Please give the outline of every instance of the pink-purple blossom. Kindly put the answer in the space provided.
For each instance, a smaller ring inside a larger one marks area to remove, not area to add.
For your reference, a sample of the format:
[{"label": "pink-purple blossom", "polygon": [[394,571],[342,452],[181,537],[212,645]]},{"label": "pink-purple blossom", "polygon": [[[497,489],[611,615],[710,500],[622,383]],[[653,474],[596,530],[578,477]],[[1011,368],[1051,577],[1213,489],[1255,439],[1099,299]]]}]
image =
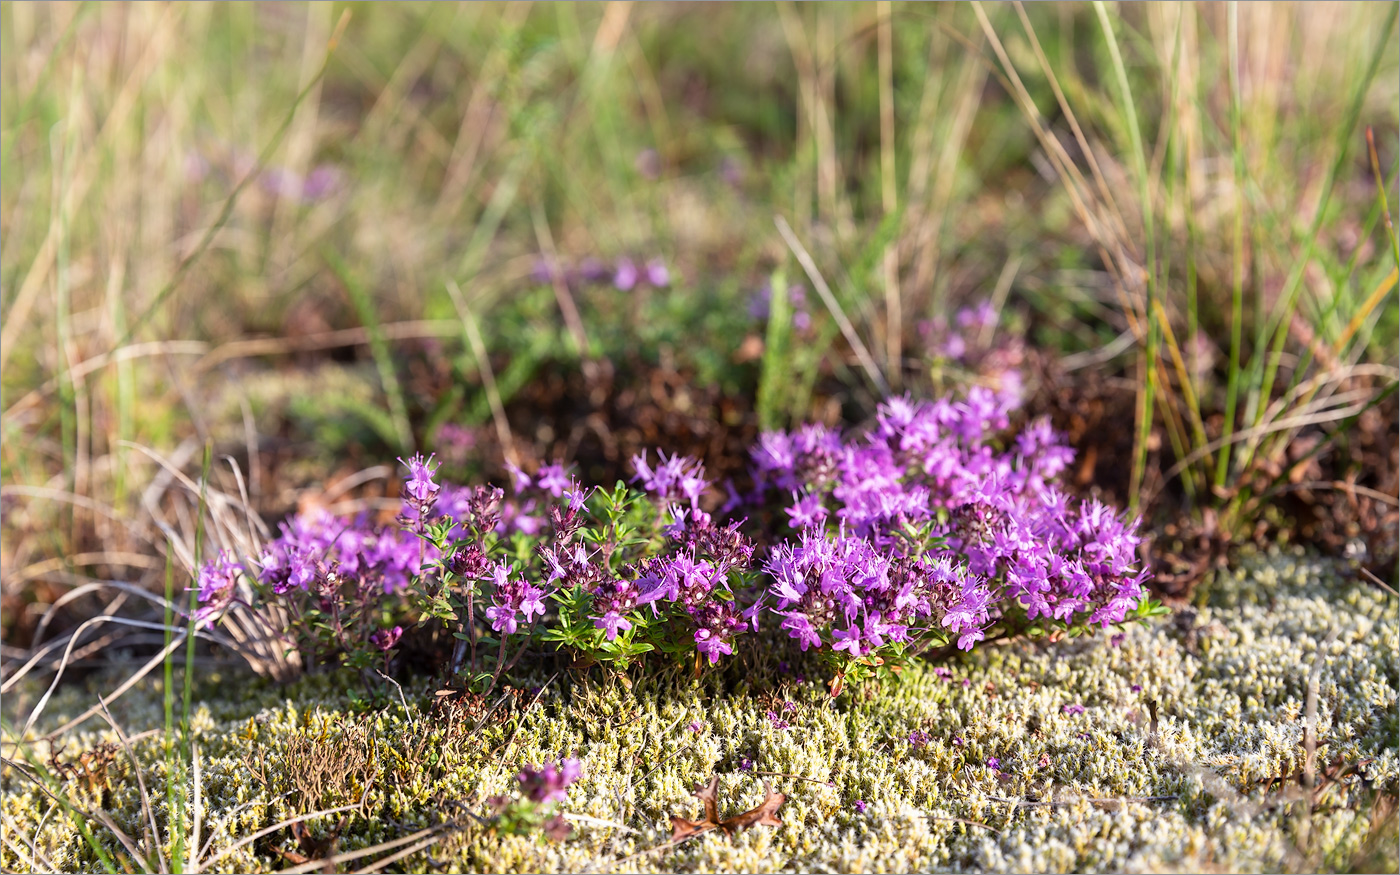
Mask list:
[{"label": "pink-purple blossom", "polygon": [[581,765],[577,759],[565,758],[555,763],[547,762],[542,766],[527,766],[518,774],[517,779],[526,798],[537,803],[563,802],[567,797],[567,788],[579,778],[582,772]]},{"label": "pink-purple blossom", "polygon": [[[763,434],[751,454],[760,490],[792,497],[785,511],[795,535],[771,548],[763,567],[770,579],[759,603],[782,618],[780,624],[805,649],[830,647],[854,657],[935,632],[967,651],[1011,610],[1022,612],[1027,621],[1084,622],[1105,627],[1122,622],[1143,599],[1146,570],[1139,566],[1137,524],[1097,500],[1074,501],[1055,483],[1074,456],[1045,420],[1033,421],[1007,446],[999,437],[1009,424],[1014,401],[975,387],[962,399],[923,401],[894,397],[879,406],[874,427],[864,434],[846,437],[819,426]],[[915,544],[906,533],[912,526],[933,540]],[[965,317],[968,324],[982,325],[989,315],[981,310]]]}]

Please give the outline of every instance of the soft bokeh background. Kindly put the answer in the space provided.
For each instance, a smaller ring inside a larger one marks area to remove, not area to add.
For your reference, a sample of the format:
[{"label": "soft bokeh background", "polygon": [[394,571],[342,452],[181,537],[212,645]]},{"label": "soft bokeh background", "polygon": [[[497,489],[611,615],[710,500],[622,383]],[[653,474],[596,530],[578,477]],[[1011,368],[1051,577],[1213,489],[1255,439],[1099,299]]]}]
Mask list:
[{"label": "soft bokeh background", "polygon": [[[1093,457],[1079,483],[1211,533],[1263,526],[1272,489],[1314,456],[1334,466],[1300,482],[1351,481],[1384,497],[1393,494],[1394,415],[1372,405],[1393,397],[1397,338],[1394,254],[1380,191],[1395,203],[1398,71],[1393,4],[609,4],[4,4],[0,9],[0,168],[5,626],[38,614],[76,578],[160,579],[167,536],[193,537],[195,523],[173,470],[196,476],[206,441],[213,444],[217,482],[273,520],[297,506],[392,494],[394,456],[435,450],[461,478],[561,455],[598,480],[623,474],[627,452],[654,444],[706,456],[714,473],[739,475],[743,448],[759,429],[813,419],[859,423],[886,390],[926,393],[1028,367],[1026,395],[1080,429],[1076,439]],[[988,354],[977,360],[947,354],[948,326]],[[957,329],[958,310],[984,301],[996,320]],[[801,248],[832,291],[826,302],[794,253]],[[1066,412],[1084,396],[1103,403],[1077,421]],[[1373,128],[1379,185],[1364,133]]]}]

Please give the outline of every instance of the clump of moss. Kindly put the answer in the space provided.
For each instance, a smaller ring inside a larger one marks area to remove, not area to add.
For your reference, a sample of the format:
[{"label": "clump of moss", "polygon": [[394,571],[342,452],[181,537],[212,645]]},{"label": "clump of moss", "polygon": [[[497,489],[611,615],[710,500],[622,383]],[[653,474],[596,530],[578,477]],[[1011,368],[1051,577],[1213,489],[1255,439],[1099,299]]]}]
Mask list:
[{"label": "clump of moss", "polygon": [[[1396,600],[1329,561],[1277,552],[1250,556],[1216,580],[1204,605],[1121,636],[1050,644],[1024,641],[909,670],[900,684],[832,701],[818,677],[772,657],[742,680],[643,677],[631,686],[598,677],[530,676],[494,712],[467,704],[426,706],[431,687],[405,688],[407,705],[357,717],[329,678],[311,676],[292,685],[209,683],[195,722],[202,777],[203,833],[213,837],[211,853],[283,819],[363,793],[365,805],[347,821],[336,848],[343,854],[444,824],[439,842],[393,864],[402,871],[487,871],[769,871],[773,870],[900,871],[943,869],[1068,871],[1209,868],[1234,871],[1397,866],[1391,801],[1400,787],[1395,722],[1400,621]],[[576,756],[584,768],[562,808],[573,817],[573,838],[560,843],[493,830],[487,798],[508,791],[520,765]],[[72,872],[99,868],[69,818],[7,768],[3,803],[7,827],[24,831],[52,863]],[[672,815],[693,816],[693,791],[716,772],[726,806],[742,811],[762,802],[764,778],[787,797],[778,827],[757,828],[729,838],[716,833],[664,850]],[[344,747],[374,753],[340,791],[307,790],[307,739]],[[295,841],[284,829],[219,859],[215,869],[272,871]],[[140,798],[131,769],[112,774],[108,809],[117,823],[140,833]],[[118,715],[131,733],[160,725],[158,692],[123,698]],[[162,745],[154,736],[133,744],[153,799],[165,799]],[[1316,788],[1302,788],[1309,677],[1316,666]],[[87,706],[80,690],[58,696],[47,712],[56,721]],[[0,865],[17,871],[30,867],[22,842],[4,848]],[[69,739],[70,750],[110,742],[110,735],[88,728]],[[340,815],[311,820],[308,832],[323,838],[340,824]],[[249,780],[250,761],[264,763],[261,779]],[[99,829],[98,836],[116,854],[117,841]]]}]

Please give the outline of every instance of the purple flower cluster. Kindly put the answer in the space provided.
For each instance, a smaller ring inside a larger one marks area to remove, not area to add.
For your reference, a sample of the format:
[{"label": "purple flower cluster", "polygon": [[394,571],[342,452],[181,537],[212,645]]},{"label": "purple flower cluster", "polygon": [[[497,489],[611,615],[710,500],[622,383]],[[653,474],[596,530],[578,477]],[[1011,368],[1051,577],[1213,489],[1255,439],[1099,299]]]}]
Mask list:
[{"label": "purple flower cluster", "polygon": [[495,631],[513,635],[518,627],[518,616],[523,614],[526,623],[530,622],[532,618],[541,616],[544,612],[544,590],[528,583],[520,576],[516,574],[514,565],[503,559],[492,568],[494,587],[492,606],[485,613]]},{"label": "purple flower cluster", "polygon": [[875,426],[866,436],[847,439],[820,427],[764,434],[752,454],[760,488],[792,496],[786,512],[798,536],[774,547],[765,564],[774,611],[803,648],[829,646],[858,658],[892,643],[903,644],[939,629],[968,650],[1011,611],[1021,611],[1029,622],[1043,617],[1067,625],[1080,621],[1102,626],[1121,622],[1144,598],[1144,571],[1138,569],[1137,527],[1098,501],[1076,502],[1053,484],[1073,455],[1044,420],[1030,424],[1007,450],[994,442],[1009,424],[1010,401],[984,388],[973,388],[964,401],[917,402],[893,397],[879,407]]},{"label": "purple flower cluster", "polygon": [[[712,664],[735,652],[735,637],[769,617],[805,650],[816,648],[841,666],[832,686],[900,668],[900,661],[937,643],[969,649],[990,635],[1119,624],[1143,603],[1145,571],[1139,569],[1137,525],[1098,501],[1075,501],[1056,484],[1074,455],[1044,420],[1008,434],[1014,401],[980,386],[961,400],[888,399],[866,433],[849,435],[818,425],[765,434],[751,451],[757,486],[751,502],[777,496],[791,531],[763,556],[758,588],[751,587],[755,545],[736,522],[718,523],[702,506],[711,487],[700,461],[682,455],[633,456],[634,480],[644,492],[587,490],[560,461],[540,466],[532,475],[512,465],[513,498],[493,486],[460,487],[439,482],[433,457],[408,459],[396,526],[314,510],[286,521],[261,551],[252,574],[226,553],[205,564],[199,573],[200,623],[209,623],[232,602],[245,575],[288,604],[314,652],[390,651],[407,626],[430,617],[454,625],[453,671],[478,664],[477,644],[490,628],[500,636],[491,684],[540,639],[622,667],[652,650]],[[523,635],[508,660],[507,637]]]},{"label": "purple flower cluster", "polygon": [[[787,299],[792,314],[791,319],[792,327],[800,333],[807,333],[812,325],[812,318],[808,308],[805,288],[800,283],[788,286]],[[765,321],[769,318],[772,298],[772,288],[770,283],[765,282],[756,292],[750,302],[749,313],[754,319]]]},{"label": "purple flower cluster", "polygon": [[433,558],[424,544],[410,533],[397,528],[377,525],[365,515],[354,518],[336,517],[321,508],[298,516],[280,526],[281,535],[266,544],[258,563],[261,569],[259,580],[280,596],[296,590],[319,591],[337,581],[350,580],[360,584],[376,583],[385,594],[401,591],[418,571],[425,560]]},{"label": "purple flower cluster", "polygon": [[652,258],[642,263],[628,257],[618,258],[611,268],[596,258],[585,258],[575,266],[560,265],[542,256],[537,259],[531,274],[532,281],[541,284],[551,283],[558,279],[570,284],[593,284],[609,282],[618,290],[625,292],[631,291],[641,283],[660,289],[669,287],[671,280],[670,271],[662,258]]},{"label": "purple flower cluster", "polygon": [[237,584],[243,573],[243,567],[234,556],[226,551],[221,551],[217,557],[204,563],[198,576],[198,598],[200,606],[195,615],[196,623],[203,627],[211,626],[215,618],[236,598]]},{"label": "purple flower cluster", "polygon": [[[671,550],[666,555],[644,559],[639,565],[637,605],[651,605],[653,615],[659,615],[663,605],[673,617],[686,617],[693,628],[692,634],[696,649],[715,665],[721,656],[733,653],[732,639],[744,630],[746,623],[735,603],[729,581],[731,573],[748,569],[756,545],[739,531],[738,522],[718,526],[703,511],[675,509],[675,523],[667,528]],[[704,473],[698,463],[685,459],[689,471]]]},{"label": "purple flower cluster", "polygon": [[581,776],[581,765],[578,760],[571,758],[560,759],[557,764],[547,762],[542,766],[526,766],[517,776],[521,791],[527,799],[537,803],[563,802],[567,797],[567,788]]},{"label": "purple flower cluster", "polygon": [[677,454],[667,458],[665,451],[658,451],[659,462],[654,467],[649,464],[647,452],[634,456],[630,459],[636,473],[632,482],[640,481],[644,489],[659,507],[666,508],[682,504],[688,505],[692,514],[696,516],[703,515],[699,507],[700,498],[709,487],[709,483],[704,477],[704,465],[697,460]]}]

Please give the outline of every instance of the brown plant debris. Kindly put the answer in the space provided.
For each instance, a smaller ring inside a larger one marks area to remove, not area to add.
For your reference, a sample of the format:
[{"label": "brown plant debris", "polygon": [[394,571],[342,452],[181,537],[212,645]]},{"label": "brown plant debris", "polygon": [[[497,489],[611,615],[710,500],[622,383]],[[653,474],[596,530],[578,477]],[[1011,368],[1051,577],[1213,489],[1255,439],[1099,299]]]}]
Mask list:
[{"label": "brown plant debris", "polygon": [[718,790],[718,775],[713,775],[708,785],[693,794],[704,805],[704,819],[696,821],[677,816],[672,817],[673,834],[669,843],[676,844],[715,829],[721,829],[728,835],[756,826],[781,826],[782,822],[775,814],[786,800],[785,794],[773,792],[768,781],[764,781],[764,799],[761,804],[745,812],[723,820],[719,819]]}]

